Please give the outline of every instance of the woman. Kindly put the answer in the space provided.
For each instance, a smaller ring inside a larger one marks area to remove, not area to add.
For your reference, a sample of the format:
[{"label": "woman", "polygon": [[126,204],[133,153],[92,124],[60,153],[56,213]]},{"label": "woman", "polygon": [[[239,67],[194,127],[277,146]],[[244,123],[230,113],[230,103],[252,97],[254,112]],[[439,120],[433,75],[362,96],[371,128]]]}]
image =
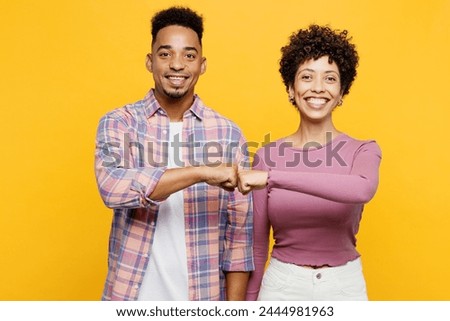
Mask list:
[{"label": "woman", "polygon": [[[291,102],[299,111],[301,120],[297,131],[291,135],[262,147],[255,155],[253,170],[239,172],[239,188],[244,194],[254,190],[254,248],[256,269],[251,275],[247,292],[247,300],[368,300],[359,254],[356,250],[356,237],[364,205],[374,196],[377,188],[381,152],[376,142],[357,140],[338,130],[333,124],[332,111],[342,104],[343,97],[348,94],[356,73],[358,56],[354,45],[350,43],[346,31],[339,32],[323,26],[312,25],[307,29],[302,29],[291,36],[289,44],[282,48],[280,71]],[[274,245],[269,266],[264,274],[264,269],[268,253],[270,227],[273,231]]]}]

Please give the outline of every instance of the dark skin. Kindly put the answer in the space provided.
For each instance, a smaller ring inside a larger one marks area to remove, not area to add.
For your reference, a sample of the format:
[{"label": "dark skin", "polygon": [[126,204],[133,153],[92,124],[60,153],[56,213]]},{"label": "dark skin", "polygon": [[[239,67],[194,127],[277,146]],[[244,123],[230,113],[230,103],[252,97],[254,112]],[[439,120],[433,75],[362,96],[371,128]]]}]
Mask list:
[{"label": "dark skin", "polygon": [[[202,48],[197,35],[194,31],[188,28],[174,25],[166,27],[159,31],[152,45],[152,53],[147,56],[147,68],[153,75],[155,83],[155,97],[167,113],[171,121],[176,122],[181,121],[185,112],[190,108],[194,99],[194,89],[199,76],[206,71],[206,60],[202,55]],[[149,196],[155,200],[165,199],[170,195],[191,185],[201,182],[221,187],[228,191],[233,191],[237,184],[236,168],[224,165],[212,168],[205,166],[168,169],[163,175],[153,191]]]},{"label": "dark skin", "polygon": [[158,201],[163,200],[172,194],[189,186],[200,182],[204,182],[212,186],[217,186],[229,191],[233,191],[237,183],[237,174],[235,166],[230,166],[226,164],[215,167],[204,166],[194,167],[192,166],[179,168],[167,169],[160,179],[154,190],[149,196],[152,199]]},{"label": "dark skin", "polygon": [[[147,68],[153,75],[155,83],[155,97],[167,113],[172,122],[182,121],[184,113],[190,108],[194,99],[194,88],[199,76],[206,71],[206,58],[202,57],[202,48],[197,35],[193,30],[179,26],[168,26],[159,31],[152,46],[152,53],[147,56]],[[153,200],[164,200],[172,194],[194,184],[204,182],[212,186],[217,186],[231,192],[237,187],[237,167],[225,164],[216,167],[202,166],[167,169],[161,177],[155,188],[149,196]],[[245,300],[247,284],[249,276],[249,272],[226,272],[226,282],[227,300]]]},{"label": "dark skin", "polygon": [[225,272],[226,281],[227,297],[226,299],[229,301],[245,301],[246,297],[246,290],[249,277],[249,272]]}]

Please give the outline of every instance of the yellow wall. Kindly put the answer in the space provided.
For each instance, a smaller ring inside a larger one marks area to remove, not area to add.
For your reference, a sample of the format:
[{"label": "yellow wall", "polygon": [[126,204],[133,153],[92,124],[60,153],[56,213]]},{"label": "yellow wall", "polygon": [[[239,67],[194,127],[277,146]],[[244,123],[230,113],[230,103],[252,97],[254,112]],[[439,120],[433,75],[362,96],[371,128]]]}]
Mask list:
[{"label": "yellow wall", "polygon": [[450,62],[450,0],[313,1],[288,0],[278,1],[196,0],[192,1],[142,0],[125,1],[111,0],[46,1],[2,0],[0,6],[0,81],[1,127],[0,300],[96,300],[100,298],[106,271],[107,242],[112,212],[104,207],[96,189],[93,171],[94,138],[98,120],[107,111],[141,98],[152,85],[152,78],[143,65],[150,41],[149,20],[154,12],[171,4],[188,4],[205,15],[204,52],[209,61],[208,70],[198,83],[197,91],[207,103],[239,124],[249,140],[260,142],[268,132],[274,140],[295,131],[298,121],[297,114],[289,104],[278,71],[279,50],[293,31],[314,22],[348,29],[353,36],[361,57],[358,77],[342,108],[335,112],[335,121],[340,129],[358,138],[376,138],[384,153],[378,195],[366,206],[357,248],[362,252],[370,299],[375,300],[450,300],[450,197],[449,106]]}]

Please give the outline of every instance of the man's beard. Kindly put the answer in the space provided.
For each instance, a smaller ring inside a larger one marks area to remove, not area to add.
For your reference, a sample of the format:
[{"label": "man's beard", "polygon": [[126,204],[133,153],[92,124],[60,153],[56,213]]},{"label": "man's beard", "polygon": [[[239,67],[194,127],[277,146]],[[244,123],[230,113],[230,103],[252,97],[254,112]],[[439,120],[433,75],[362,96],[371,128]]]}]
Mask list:
[{"label": "man's beard", "polygon": [[179,99],[184,97],[187,93],[187,91],[178,91],[178,89],[175,89],[175,91],[171,92],[164,90],[164,93],[169,97],[173,99]]}]

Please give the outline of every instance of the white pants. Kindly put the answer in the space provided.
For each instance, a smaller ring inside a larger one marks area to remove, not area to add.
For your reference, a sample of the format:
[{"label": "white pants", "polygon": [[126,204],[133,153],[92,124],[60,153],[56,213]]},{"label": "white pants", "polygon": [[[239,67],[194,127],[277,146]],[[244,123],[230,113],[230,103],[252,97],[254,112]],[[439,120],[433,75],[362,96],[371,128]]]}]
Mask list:
[{"label": "white pants", "polygon": [[307,268],[291,264],[281,262],[275,258],[271,258],[269,265],[264,275],[262,282],[258,300],[265,301],[295,301],[299,300],[312,301],[319,301],[368,300],[366,290],[366,286],[362,270],[361,261],[359,258],[344,265],[336,267],[327,267],[316,269]]}]

